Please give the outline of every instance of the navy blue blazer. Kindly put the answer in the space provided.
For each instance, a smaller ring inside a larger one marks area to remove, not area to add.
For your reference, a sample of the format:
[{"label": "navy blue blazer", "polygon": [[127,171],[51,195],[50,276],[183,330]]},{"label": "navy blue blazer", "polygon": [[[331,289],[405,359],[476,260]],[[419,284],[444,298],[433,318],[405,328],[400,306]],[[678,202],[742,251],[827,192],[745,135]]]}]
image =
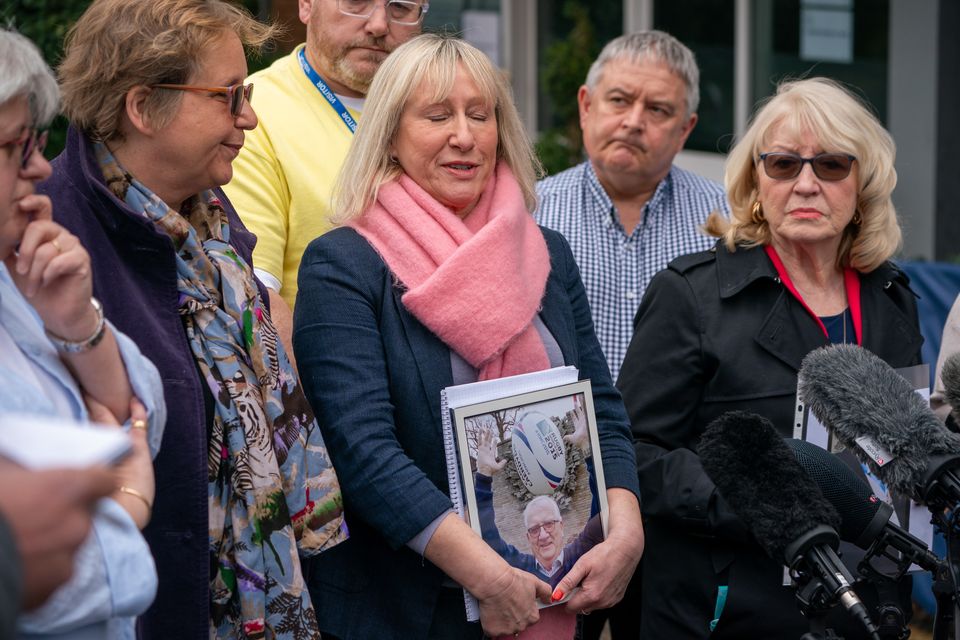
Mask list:
[{"label": "navy blue blazer", "polygon": [[[453,384],[449,348],[408,312],[400,301],[404,289],[369,243],[351,228],[338,228],[313,241],[304,254],[299,273],[299,290],[294,316],[294,348],[305,391],[316,412],[341,483],[351,539],[316,557],[307,575],[321,630],[347,640],[365,638],[414,640],[427,637],[444,577],[439,569],[404,545],[450,507],[441,432],[440,390]],[[615,389],[595,334],[588,304],[578,270],[566,240],[556,232],[542,228],[552,261],[540,317],[559,344],[565,363],[577,366],[581,377],[592,382],[607,487],[623,487],[639,495],[635,458],[628,422],[619,392]]]}]

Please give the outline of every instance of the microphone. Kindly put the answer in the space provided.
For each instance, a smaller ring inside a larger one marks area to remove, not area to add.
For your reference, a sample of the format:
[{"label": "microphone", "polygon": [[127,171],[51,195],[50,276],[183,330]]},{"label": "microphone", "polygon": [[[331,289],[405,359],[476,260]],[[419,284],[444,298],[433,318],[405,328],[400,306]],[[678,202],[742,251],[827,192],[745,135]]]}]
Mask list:
[{"label": "microphone", "polygon": [[944,365],[941,371],[941,378],[944,388],[944,394],[947,402],[951,408],[951,414],[956,422],[960,423],[960,353],[953,353],[944,360]]},{"label": "microphone", "polygon": [[[787,439],[785,443],[809,478],[815,482],[825,497],[840,515],[841,520],[838,529],[840,538],[868,551],[859,569],[866,577],[885,574],[871,563],[872,558],[886,557],[897,565],[897,572],[892,576],[885,576],[897,580],[914,564],[935,574],[942,562],[922,541],[891,521],[893,508],[873,494],[871,488],[846,464],[836,456],[817,446],[802,440]],[[891,548],[900,553],[899,557],[886,552]]]},{"label": "microphone", "polygon": [[840,540],[835,528],[841,519],[814,482],[809,479],[770,422],[757,414],[735,411],[723,414],[704,430],[698,451],[704,469],[722,496],[751,531],[761,547],[772,559],[784,563],[794,571],[801,586],[796,595],[805,612],[807,608],[826,609],[839,601],[876,638],[877,631],[864,606],[852,588],[853,578],[835,553]]},{"label": "microphone", "polygon": [[869,351],[853,345],[834,345],[813,350],[804,358],[799,375],[799,394],[817,418],[885,483],[893,489],[926,504],[934,512],[955,507],[960,501],[960,437],[946,429],[919,394],[887,364]]}]

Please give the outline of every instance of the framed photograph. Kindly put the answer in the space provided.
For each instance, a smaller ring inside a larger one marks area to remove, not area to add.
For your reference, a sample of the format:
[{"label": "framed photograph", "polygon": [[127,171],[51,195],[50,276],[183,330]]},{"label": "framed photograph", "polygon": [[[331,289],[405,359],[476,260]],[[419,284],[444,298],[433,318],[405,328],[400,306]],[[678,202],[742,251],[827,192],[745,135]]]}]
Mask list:
[{"label": "framed photograph", "polygon": [[474,530],[512,566],[527,571],[555,587],[582,554],[604,539],[608,528],[608,509],[590,381],[578,382],[453,408],[453,425],[464,500],[464,517]]}]

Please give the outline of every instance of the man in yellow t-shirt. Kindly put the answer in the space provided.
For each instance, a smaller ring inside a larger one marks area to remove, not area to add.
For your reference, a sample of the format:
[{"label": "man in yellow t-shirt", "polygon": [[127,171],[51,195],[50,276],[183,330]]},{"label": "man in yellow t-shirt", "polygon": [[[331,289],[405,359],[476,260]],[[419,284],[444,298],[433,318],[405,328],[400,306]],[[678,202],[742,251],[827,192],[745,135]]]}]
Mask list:
[{"label": "man in yellow t-shirt", "polygon": [[260,125],[246,135],[246,142],[233,166],[233,179],[224,189],[247,228],[259,237],[253,256],[256,274],[269,289],[272,317],[290,354],[291,314],[297,291],[297,273],[302,255],[310,241],[330,229],[332,187],[345,157],[373,75],[389,53],[419,32],[423,17],[428,8],[428,0],[299,0],[299,18],[306,26],[306,42],[289,55],[248,78],[255,86],[253,103]]}]

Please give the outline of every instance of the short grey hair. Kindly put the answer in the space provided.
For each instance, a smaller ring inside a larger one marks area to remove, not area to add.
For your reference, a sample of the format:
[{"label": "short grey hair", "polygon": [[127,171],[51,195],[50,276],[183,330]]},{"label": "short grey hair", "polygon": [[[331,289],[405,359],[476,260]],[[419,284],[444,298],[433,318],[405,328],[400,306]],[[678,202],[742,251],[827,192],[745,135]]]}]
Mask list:
[{"label": "short grey hair", "polygon": [[57,113],[59,104],[59,91],[54,74],[44,60],[38,48],[26,37],[6,27],[0,26],[0,105],[4,105],[17,98],[24,97],[28,98],[33,126],[44,127],[49,124]]},{"label": "short grey hair", "polygon": [[673,36],[657,29],[622,35],[607,43],[588,71],[585,83],[589,90],[593,91],[600,79],[605,66],[613,60],[624,59],[632,63],[653,62],[660,62],[683,80],[686,88],[687,116],[694,114],[699,106],[699,69],[693,52]]},{"label": "short grey hair", "polygon": [[552,497],[544,495],[538,495],[531,500],[526,506],[523,512],[524,527],[528,529],[530,525],[529,521],[530,515],[529,515],[532,510],[542,505],[551,508],[554,512],[558,521],[562,521],[562,518],[559,507],[556,502]]}]

